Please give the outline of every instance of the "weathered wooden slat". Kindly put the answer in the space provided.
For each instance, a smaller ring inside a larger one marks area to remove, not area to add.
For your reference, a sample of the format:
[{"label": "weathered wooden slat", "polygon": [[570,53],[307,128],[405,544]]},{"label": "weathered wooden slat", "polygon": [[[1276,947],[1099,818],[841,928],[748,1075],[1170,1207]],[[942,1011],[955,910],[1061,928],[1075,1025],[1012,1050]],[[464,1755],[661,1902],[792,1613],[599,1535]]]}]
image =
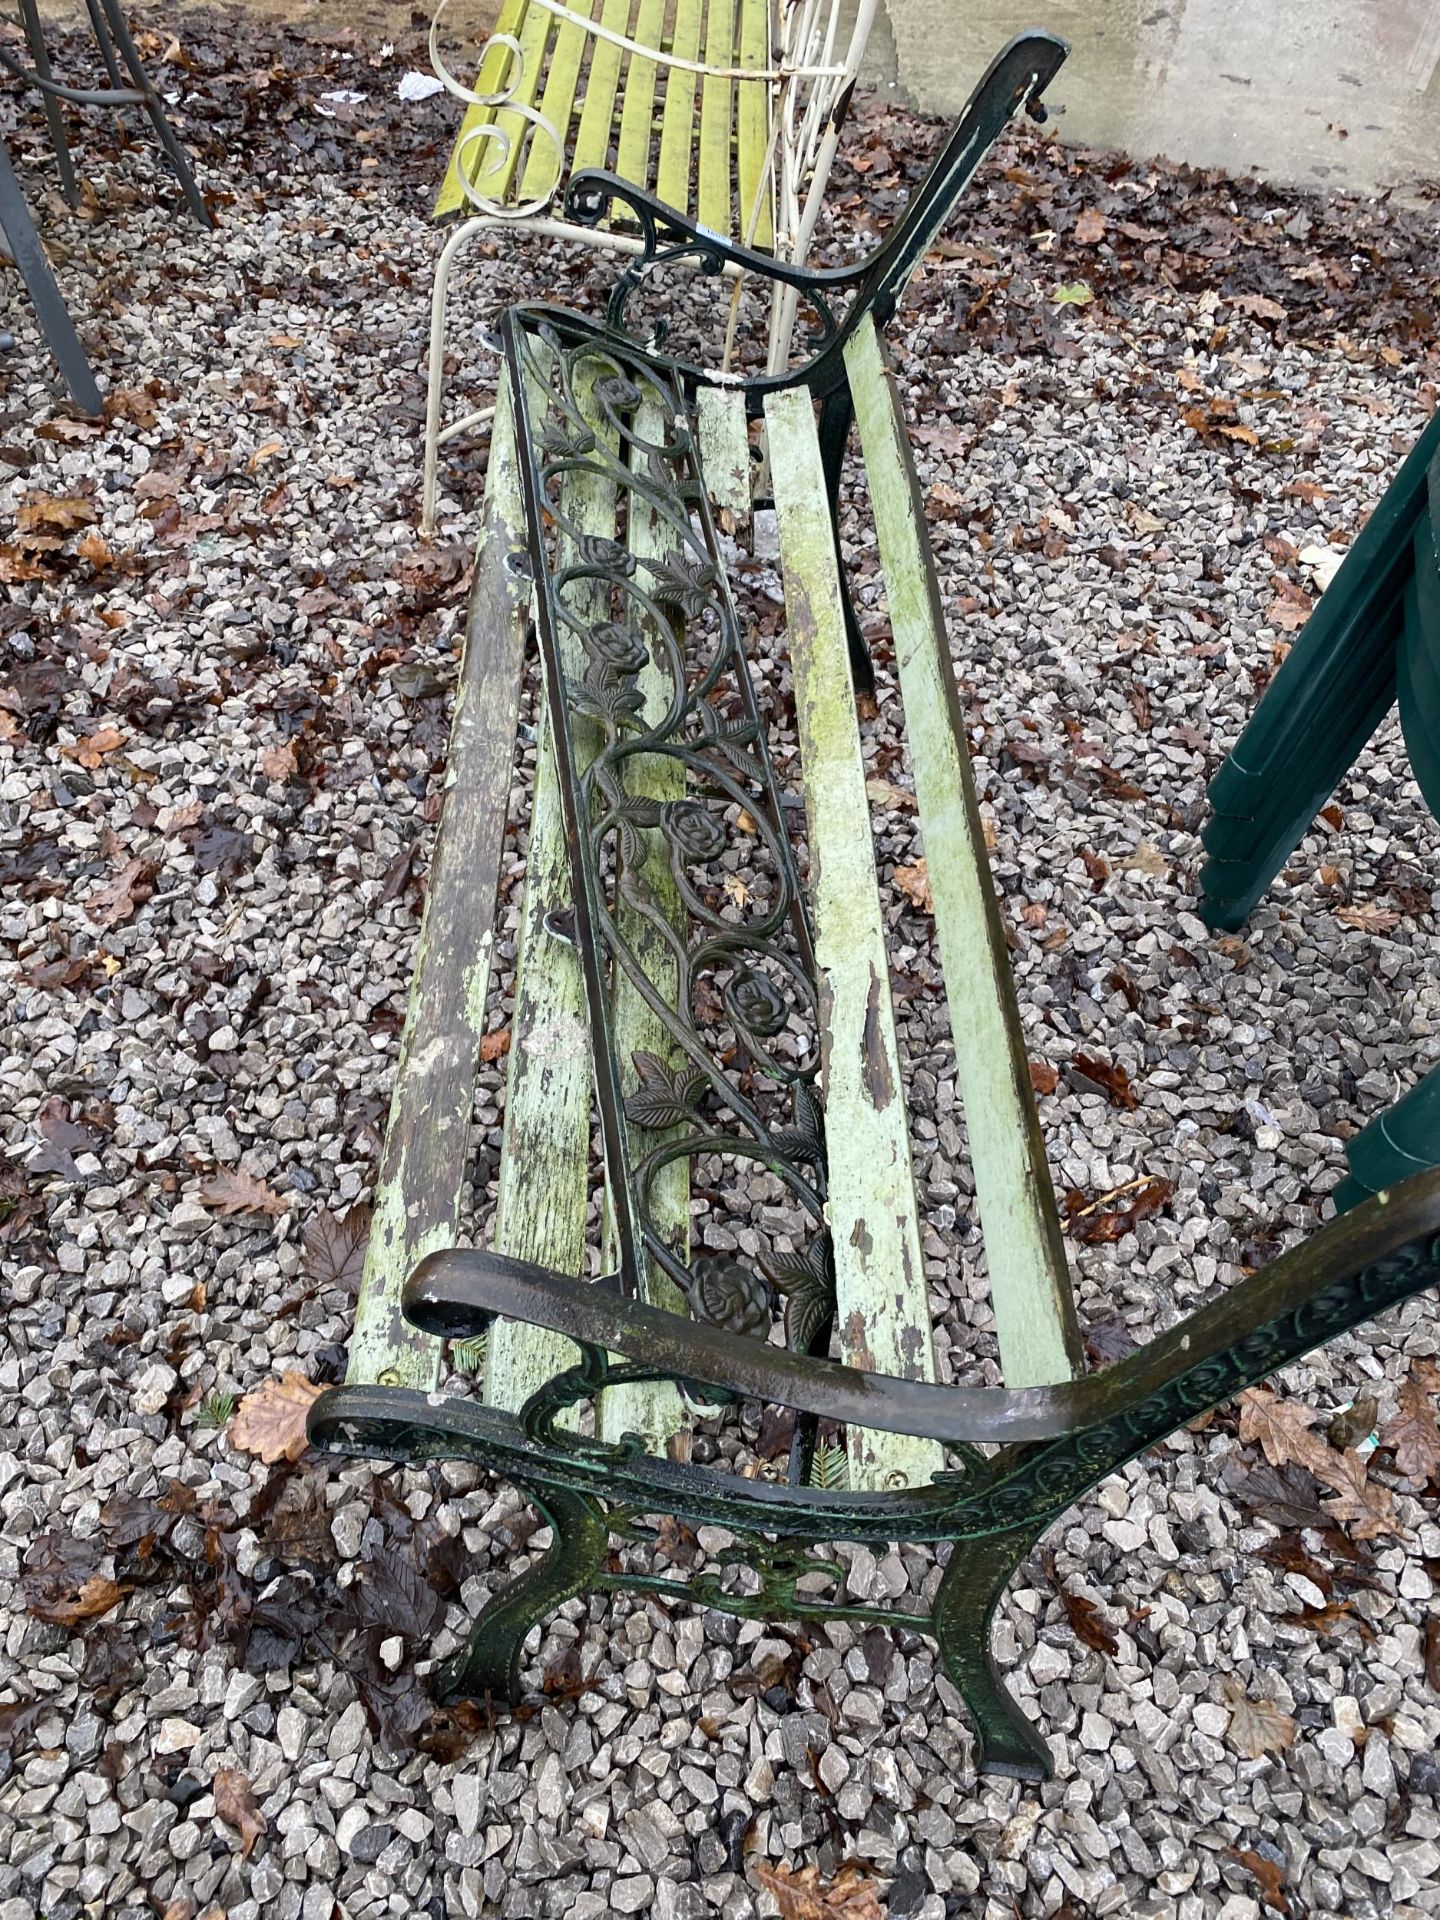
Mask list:
[{"label": "weathered wooden slat", "polygon": [[[582,976],[576,950],[545,929],[546,917],[571,905],[573,894],[547,704],[528,844],[497,1211],[493,1234],[495,1250],[577,1276],[584,1275],[593,1066]],[[502,1319],[492,1329],[486,1353],[485,1397],[492,1405],[515,1409],[545,1380],[575,1360],[575,1347],[561,1335]],[[614,536],[615,488],[602,478],[576,469],[563,482],[563,514],[574,533],[563,536],[558,562],[563,567],[576,561],[576,536]],[[580,617],[606,618],[604,589],[575,582],[566,599]],[[579,766],[587,765],[600,744],[597,724],[572,714],[572,738]],[[592,398],[594,375],[580,373],[575,400],[594,430],[614,442]],[[578,643],[565,636],[567,672],[584,664]]]},{"label": "weathered wooden slat", "polygon": [[[702,83],[698,172],[698,218],[703,225],[726,239],[734,232],[732,209],[734,192],[733,137],[734,82],[729,78],[707,74]],[[735,0],[709,0],[706,26],[705,57],[709,65],[729,68],[737,64],[735,44]]]},{"label": "weathered wooden slat", "polygon": [[[738,236],[744,243],[764,250],[773,245],[773,162],[769,147],[772,96],[770,82],[741,80],[737,85]],[[739,53],[737,64],[743,68],[764,69],[770,65],[770,0],[740,0]]]},{"label": "weathered wooden slat", "polygon": [[921,496],[900,406],[874,325],[867,318],[847,343],[846,356],[880,548],[952,1028],[1005,1381],[1012,1388],[1063,1381],[1084,1370],[1064,1243],[1033,1096],[1002,921],[991,877]]},{"label": "weathered wooden slat", "polygon": [[478,192],[498,200],[510,196],[521,171],[520,165],[531,124],[517,108],[535,104],[547,66],[547,50],[555,24],[554,17],[538,6],[528,9],[519,32],[524,65],[510,103],[495,110],[494,126],[511,141],[508,150],[501,154],[499,145],[482,148],[481,163],[472,182]]},{"label": "weathered wooden slat", "polygon": [[[664,1453],[667,1438],[683,1423],[683,1407],[673,1386],[662,1383],[621,1386],[605,1393],[597,1418],[602,1437],[617,1439],[627,1432],[640,1433],[651,1451]],[[624,1092],[633,1092],[640,1082],[632,1058],[640,1050],[658,1054],[670,1068],[680,1065],[683,1057],[633,984],[617,966],[612,1001],[614,1046]],[[674,953],[660,932],[643,915],[623,903],[617,913],[618,929],[656,989],[673,1005],[679,992]],[[688,1162],[680,1159],[662,1171],[651,1190],[649,1217],[668,1245],[684,1260],[688,1248],[690,1179]],[[670,925],[683,930],[687,919],[669,864],[665,842],[658,829],[640,829],[645,852],[638,873]],[[665,755],[632,757],[626,764],[625,785],[630,794],[664,802],[685,797],[684,764]],[[638,494],[631,494],[627,545],[639,560],[664,558],[677,544],[676,535]],[[644,718],[651,723],[661,721],[674,700],[674,681],[651,657],[636,679],[645,699]],[[649,1304],[680,1314],[688,1311],[682,1293],[655,1262],[647,1261],[640,1296]],[[664,444],[670,424],[658,400],[649,397],[635,415],[634,430],[641,442]],[[636,1161],[660,1141],[656,1134],[632,1127],[631,1156]]]},{"label": "weathered wooden slat", "polygon": [[437,838],[376,1192],[374,1213],[349,1352],[347,1382],[434,1389],[439,1379],[440,1344],[403,1321],[400,1292],[411,1270],[426,1254],[455,1244],[468,1172],[473,1079],[485,1016],[500,864],[512,771],[529,596],[522,574],[506,562],[526,550],[511,405],[503,395],[494,422],[479,545],[480,563],[468,620],[447,763],[444,811]]},{"label": "weathered wooden slat", "polygon": [[[651,153],[655,129],[654,100],[658,68],[655,61],[634,56],[631,60],[624,84],[616,170],[622,178],[647,190],[651,173]],[[634,29],[635,40],[658,49],[661,45],[668,0],[641,0]]]},{"label": "weathered wooden slat", "polygon": [[[851,1365],[915,1379],[935,1379],[931,1324],[888,969],[835,549],[812,401],[803,389],[775,394],[764,403],[780,539],[807,817],[818,973],[830,1213],[837,1279],[837,1335],[842,1356]],[[923,1482],[944,1463],[937,1443],[858,1429],[848,1435],[853,1485],[868,1488]]]},{"label": "weathered wooden slat", "polygon": [[[521,201],[537,199],[555,190],[564,172],[576,87],[590,39],[584,28],[572,21],[559,21],[550,51],[547,76],[538,111],[556,128],[560,143],[558,152],[548,135],[538,128],[532,136],[518,197]],[[594,0],[567,0],[573,10],[591,18]]]},{"label": "weathered wooden slat", "polygon": [[[693,72],[672,69],[667,74],[664,98],[661,141],[657,177],[657,197],[680,212],[688,212],[691,204],[690,183],[694,144],[697,77]],[[671,50],[679,58],[699,60],[703,0],[675,0]]]},{"label": "weathered wooden slat", "polygon": [[[611,136],[617,109],[617,94],[622,58],[622,50],[611,41],[595,38],[585,85],[584,98],[575,144],[573,171],[608,165]],[[600,23],[616,33],[626,33],[631,0],[604,0]]]},{"label": "weathered wooden slat", "polygon": [[[471,104],[465,113],[434,208],[434,217],[440,219],[469,206],[461,181],[462,162],[471,181],[491,150],[478,141],[469,150],[464,146],[465,137],[472,129],[492,123],[495,109]],[[491,47],[482,57],[473,90],[481,94],[499,92],[508,74],[513,74],[513,54],[505,48]],[[529,0],[504,0],[494,28],[495,33],[517,34],[526,16]]]},{"label": "weathered wooden slat", "polygon": [[751,466],[744,396],[728,389],[702,388],[698,396],[698,429],[702,469],[709,492],[716,505],[741,516],[749,515],[751,504]]}]

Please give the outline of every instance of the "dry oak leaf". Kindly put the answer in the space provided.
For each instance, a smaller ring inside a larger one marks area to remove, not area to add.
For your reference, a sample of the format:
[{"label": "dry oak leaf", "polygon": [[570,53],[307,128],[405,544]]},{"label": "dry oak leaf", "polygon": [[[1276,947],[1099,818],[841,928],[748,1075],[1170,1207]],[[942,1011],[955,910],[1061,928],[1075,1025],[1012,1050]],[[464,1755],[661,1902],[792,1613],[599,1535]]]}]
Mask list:
[{"label": "dry oak leaf", "polygon": [[927,860],[923,857],[911,865],[895,867],[894,882],[897,888],[917,907],[933,913],[934,905]]},{"label": "dry oak leaf", "polygon": [[757,1877],[778,1903],[780,1920],[884,1920],[884,1911],[878,1901],[878,1883],[864,1878],[855,1864],[846,1862],[833,1881],[826,1882],[815,1865],[796,1871],[784,1865],[773,1867],[766,1863],[757,1864]]},{"label": "dry oak leaf", "polygon": [[198,1195],[200,1203],[227,1218],[246,1213],[254,1213],[276,1216],[285,1213],[291,1202],[278,1194],[263,1181],[243,1170],[219,1169],[200,1184]]},{"label": "dry oak leaf", "polygon": [[1231,1714],[1229,1737],[1232,1743],[1246,1758],[1258,1758],[1267,1753],[1284,1751],[1295,1741],[1297,1722],[1269,1700],[1250,1700],[1239,1681],[1226,1677],[1221,1684],[1224,1701]]},{"label": "dry oak leaf", "polygon": [[337,1287],[355,1296],[359,1292],[372,1220],[372,1209],[365,1205],[355,1205],[343,1217],[324,1210],[313,1218],[304,1235],[303,1248],[307,1272],[318,1285]]},{"label": "dry oak leaf", "polygon": [[239,1833],[242,1843],[242,1859],[248,1859],[256,1843],[267,1831],[265,1819],[258,1806],[249,1777],[237,1769],[220,1767],[213,1777],[212,1786],[216,1815]]},{"label": "dry oak leaf", "polygon": [[281,1460],[298,1461],[307,1446],[306,1419],[311,1407],[325,1389],[292,1369],[281,1376],[268,1378],[256,1391],[243,1397],[230,1425],[228,1438],[233,1448],[256,1455],[263,1463],[274,1464]]},{"label": "dry oak leaf", "polygon": [[114,726],[106,725],[83,737],[72,744],[61,748],[62,755],[75,761],[84,768],[91,769],[98,767],[106,756],[114,752],[124,744],[125,736]]},{"label": "dry oak leaf", "polygon": [[95,522],[97,517],[93,503],[89,499],[32,494],[19,506],[16,517],[18,527],[23,531],[68,533]]},{"label": "dry oak leaf", "polygon": [[1412,1374],[1399,1389],[1397,1415],[1385,1425],[1381,1435],[1382,1443],[1393,1452],[1398,1471],[1408,1479],[1427,1481],[1440,1469],[1440,1430],[1427,1392],[1424,1378]]},{"label": "dry oak leaf", "polygon": [[1324,1502],[1325,1510],[1334,1521],[1348,1525],[1356,1540],[1373,1538],[1383,1533],[1401,1534],[1403,1530],[1393,1511],[1393,1497],[1387,1489],[1369,1481],[1367,1460],[1353,1448],[1340,1454],[1330,1451],[1329,1462],[1319,1474],[1335,1492]]},{"label": "dry oak leaf", "polygon": [[1392,931],[1399,924],[1401,916],[1398,912],[1371,904],[1337,909],[1336,917],[1342,924],[1360,931],[1379,933]]},{"label": "dry oak leaf", "polygon": [[1285,1400],[1263,1388],[1254,1388],[1241,1394],[1239,1436],[1244,1444],[1258,1443],[1271,1466],[1282,1467],[1292,1463],[1304,1465],[1322,1478],[1326,1478],[1334,1457],[1330,1448],[1309,1429],[1320,1417],[1317,1411],[1298,1402]]}]

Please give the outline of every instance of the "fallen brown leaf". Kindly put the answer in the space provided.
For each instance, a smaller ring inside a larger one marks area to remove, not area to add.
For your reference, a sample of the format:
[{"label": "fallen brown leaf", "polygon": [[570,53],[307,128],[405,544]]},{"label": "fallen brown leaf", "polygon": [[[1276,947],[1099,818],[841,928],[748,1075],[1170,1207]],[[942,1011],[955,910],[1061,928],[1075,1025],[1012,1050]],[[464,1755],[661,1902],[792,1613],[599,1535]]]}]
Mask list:
[{"label": "fallen brown leaf", "polygon": [[61,749],[63,756],[73,760],[86,769],[93,769],[100,766],[105,757],[123,745],[125,737],[116,727],[107,725]]},{"label": "fallen brown leaf", "polygon": [[239,1833],[242,1841],[242,1859],[249,1859],[256,1842],[266,1834],[266,1822],[260,1811],[249,1777],[237,1769],[220,1767],[213,1776],[212,1785],[216,1816]]},{"label": "fallen brown leaf", "polygon": [[256,1391],[243,1397],[231,1423],[228,1436],[232,1448],[255,1455],[268,1465],[283,1459],[297,1462],[308,1444],[305,1423],[309,1410],[324,1389],[292,1369],[282,1376],[268,1378]]},{"label": "fallen brown leaf", "polygon": [[1078,216],[1073,231],[1073,235],[1076,241],[1085,245],[1095,245],[1104,238],[1107,228],[1105,217],[1097,208],[1087,207]]},{"label": "fallen brown leaf", "polygon": [[1240,1682],[1227,1677],[1221,1683],[1224,1700],[1231,1713],[1229,1736],[1233,1745],[1247,1758],[1258,1758],[1267,1753],[1284,1751],[1294,1743],[1298,1723],[1269,1700],[1250,1700]]},{"label": "fallen brown leaf", "polygon": [[1289,1900],[1283,1890],[1285,1873],[1284,1866],[1251,1849],[1232,1850],[1232,1857],[1254,1877],[1262,1904],[1274,1911],[1288,1916],[1292,1910]]},{"label": "fallen brown leaf", "polygon": [[917,908],[933,913],[934,905],[927,860],[922,858],[911,865],[897,866],[894,871],[894,884]]},{"label": "fallen brown leaf", "polygon": [[1029,1061],[1029,1074],[1032,1090],[1037,1093],[1044,1095],[1052,1094],[1056,1089],[1059,1077],[1057,1068],[1047,1062],[1033,1060]]},{"label": "fallen brown leaf", "polygon": [[16,514],[17,525],[22,531],[68,533],[96,521],[97,516],[93,503],[85,498],[32,494],[21,503]]},{"label": "fallen brown leaf", "polygon": [[1077,1639],[1090,1648],[1113,1656],[1118,1653],[1118,1641],[1114,1631],[1096,1604],[1083,1595],[1074,1593],[1062,1587],[1060,1595],[1070,1626]]},{"label": "fallen brown leaf", "polygon": [[488,1031],[483,1035],[480,1043],[479,1054],[482,1064],[492,1064],[507,1055],[511,1046],[512,1036],[511,1029],[507,1027]]},{"label": "fallen brown leaf", "polygon": [[219,1169],[201,1183],[198,1193],[200,1203],[227,1218],[246,1213],[255,1213],[273,1216],[283,1214],[291,1204],[288,1199],[278,1194],[263,1181],[243,1170]]},{"label": "fallen brown leaf", "polygon": [[1371,904],[1338,908],[1335,918],[1343,924],[1356,930],[1374,933],[1389,932],[1399,925],[1401,915],[1396,911]]},{"label": "fallen brown leaf", "polygon": [[1423,1380],[1412,1374],[1399,1389],[1397,1414],[1382,1430],[1381,1443],[1393,1452],[1397,1470],[1408,1479],[1427,1481],[1440,1469],[1440,1429]]},{"label": "fallen brown leaf", "polygon": [[313,1218],[305,1232],[303,1246],[307,1270],[318,1286],[336,1286],[354,1296],[359,1293],[373,1212],[367,1205],[355,1205],[343,1217],[324,1210]]},{"label": "fallen brown leaf", "polygon": [[156,866],[136,856],[127,861],[115,877],[88,897],[84,905],[88,917],[102,927],[113,926],[129,918],[153,892]]},{"label": "fallen brown leaf", "polygon": [[1139,1102],[1123,1067],[1105,1062],[1084,1054],[1076,1054],[1072,1064],[1077,1072],[1103,1090],[1116,1107],[1126,1110],[1133,1110],[1138,1107]]},{"label": "fallen brown leaf", "polygon": [[1265,1388],[1254,1388],[1239,1396],[1240,1412],[1239,1437],[1244,1444],[1259,1444],[1265,1456],[1273,1466],[1280,1467],[1293,1463],[1304,1465],[1323,1477],[1330,1458],[1330,1449],[1320,1438],[1309,1430],[1320,1416],[1317,1411],[1298,1402],[1284,1400]]},{"label": "fallen brown leaf", "polygon": [[1349,1525],[1356,1539],[1374,1538],[1383,1533],[1400,1534],[1403,1530],[1393,1512],[1393,1497],[1387,1489],[1369,1481],[1367,1460],[1351,1448],[1343,1453],[1329,1452],[1329,1464],[1318,1472],[1334,1491],[1334,1497],[1323,1503],[1332,1520]]},{"label": "fallen brown leaf", "polygon": [[878,1901],[878,1883],[864,1878],[854,1863],[845,1863],[833,1881],[825,1881],[815,1865],[796,1871],[785,1865],[775,1866],[760,1862],[756,1868],[757,1877],[778,1903],[781,1920],[884,1920],[884,1913]]}]

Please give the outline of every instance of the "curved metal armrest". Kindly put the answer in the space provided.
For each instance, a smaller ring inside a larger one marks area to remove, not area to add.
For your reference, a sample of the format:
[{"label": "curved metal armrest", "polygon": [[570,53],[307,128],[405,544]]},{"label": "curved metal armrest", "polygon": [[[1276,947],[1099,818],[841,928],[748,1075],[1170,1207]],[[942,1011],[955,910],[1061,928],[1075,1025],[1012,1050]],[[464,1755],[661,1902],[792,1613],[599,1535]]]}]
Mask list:
[{"label": "curved metal armrest", "polygon": [[[567,217],[579,225],[594,226],[616,202],[628,208],[641,230],[642,252],[619,279],[607,308],[607,324],[623,333],[627,301],[652,266],[684,258],[711,274],[730,267],[794,289],[813,304],[822,317],[821,347],[804,367],[764,383],[767,389],[790,384],[835,384],[834,378],[821,380],[821,370],[831,368],[851,329],[867,311],[883,326],[895,309],[901,291],[1000,132],[1022,106],[1042,119],[1041,93],[1068,55],[1068,44],[1053,34],[1037,31],[1018,36],[1000,52],[982,77],[936,160],[888,237],[863,260],[842,268],[811,268],[791,263],[727,239],[606,169],[585,169],[572,176],[563,199]],[[837,322],[830,304],[834,296],[853,291],[854,298],[842,322]],[[702,370],[682,367],[682,372],[704,381]]]},{"label": "curved metal armrest", "polygon": [[476,1249],[431,1254],[415,1269],[404,1290],[403,1309],[411,1323],[442,1337],[468,1336],[500,1314],[559,1332],[586,1346],[617,1352],[660,1373],[855,1425],[931,1438],[952,1445],[1041,1441],[1120,1421],[1139,1422],[1143,1444],[1393,1303],[1440,1281],[1440,1174],[1440,1170],[1417,1176],[1325,1226],[1313,1237],[1126,1358],[1083,1379],[1017,1390],[949,1387],[860,1371],[829,1360],[804,1356],[623,1298],[603,1283],[578,1282],[535,1265]]}]

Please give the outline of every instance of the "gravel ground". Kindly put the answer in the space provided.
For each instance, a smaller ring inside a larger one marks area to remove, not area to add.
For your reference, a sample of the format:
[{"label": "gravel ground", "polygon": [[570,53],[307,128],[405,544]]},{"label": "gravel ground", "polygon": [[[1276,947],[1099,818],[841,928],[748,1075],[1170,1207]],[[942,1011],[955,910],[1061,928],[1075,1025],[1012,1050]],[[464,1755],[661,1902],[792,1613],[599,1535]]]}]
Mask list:
[{"label": "gravel ground", "polygon": [[[352,1310],[343,1272],[317,1258],[313,1227],[368,1197],[411,963],[483,452],[451,463],[438,544],[416,542],[428,220],[449,114],[393,100],[420,40],[329,46],[242,25],[191,31],[181,123],[222,220],[213,236],[186,226],[150,148],[98,125],[87,151],[95,202],[65,214],[27,118],[13,142],[113,407],[103,431],[69,421],[28,314],[17,312],[0,419],[0,801],[4,804],[3,1453],[0,1920],[443,1914],[770,1913],[755,1864],[858,1865],[889,1915],[1398,1916],[1440,1913],[1440,1699],[1424,1669],[1440,1542],[1432,1491],[1377,1456],[1403,1535],[1342,1531],[1296,1475],[1271,1486],[1228,1409],[1111,1479],[1055,1528],[1005,1600],[995,1650],[1054,1745],[1057,1779],[1041,1790],[974,1778],[968,1728],[926,1642],[829,1632],[801,1648],[760,1627],[626,1603],[567,1611],[533,1658],[534,1706],[492,1727],[430,1712],[412,1671],[527,1552],[534,1518],[471,1475],[257,1463],[220,1431],[232,1401],[282,1369],[337,1378]],[[1038,1079],[1052,1168],[1077,1210],[1142,1179],[1174,1188],[1117,1240],[1076,1240],[1081,1307],[1099,1345],[1147,1332],[1316,1225],[1350,1134],[1434,1060],[1434,830],[1387,728],[1239,940],[1211,938],[1194,915],[1202,791],[1314,591],[1312,549],[1343,548],[1434,404],[1436,255],[1425,218],[1041,145],[1004,151],[896,329]],[[879,814],[943,1353],[953,1378],[995,1377],[929,921],[891,881],[918,851],[905,811]],[[1417,1363],[1440,1352],[1429,1299],[1289,1370],[1278,1387],[1324,1417],[1373,1395],[1382,1429]],[[934,141],[934,127],[867,105],[835,198],[852,231],[884,219]],[[410,1638],[336,1613],[360,1563],[403,1551],[422,1559],[437,1630]],[[506,248],[461,293],[469,318],[521,291],[593,293],[570,261]],[[1231,1713],[1235,1688],[1294,1720],[1289,1746],[1245,1758]],[[929,1555],[852,1563],[851,1590],[881,1595],[935,1579]],[[500,1120],[500,1067],[481,1076],[475,1211],[485,1214]],[[846,528],[885,664],[868,525]],[[873,770],[905,780],[883,676]],[[506,884],[513,928],[524,848],[515,840]],[[483,388],[485,361],[466,344],[459,379]],[[1106,1092],[1076,1055],[1121,1068]]]}]

